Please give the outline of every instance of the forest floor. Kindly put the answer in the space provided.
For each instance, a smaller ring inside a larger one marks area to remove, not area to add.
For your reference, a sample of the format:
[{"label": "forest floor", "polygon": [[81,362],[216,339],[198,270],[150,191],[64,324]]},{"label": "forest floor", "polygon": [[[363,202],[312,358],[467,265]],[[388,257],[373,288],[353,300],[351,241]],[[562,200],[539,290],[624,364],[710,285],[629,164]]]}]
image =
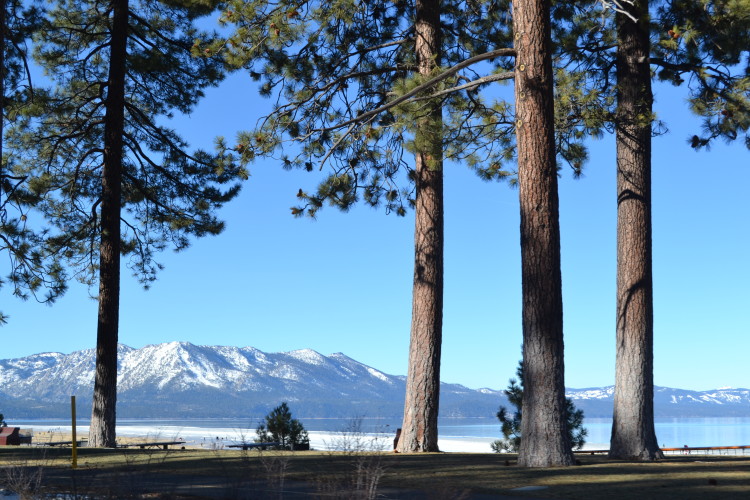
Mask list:
[{"label": "forest floor", "polygon": [[578,455],[579,465],[565,468],[531,469],[517,467],[515,455],[454,453],[411,454],[343,452],[289,452],[177,449],[78,449],[77,468],[71,468],[71,449],[22,447],[0,447],[0,486],[28,498],[41,498],[54,493],[66,493],[68,498],[102,499],[107,498],[232,498],[300,498],[463,499],[467,500],[523,498],[609,500],[632,499],[644,500],[711,499],[750,498],[750,455],[674,455],[653,464],[611,460],[602,456]]}]

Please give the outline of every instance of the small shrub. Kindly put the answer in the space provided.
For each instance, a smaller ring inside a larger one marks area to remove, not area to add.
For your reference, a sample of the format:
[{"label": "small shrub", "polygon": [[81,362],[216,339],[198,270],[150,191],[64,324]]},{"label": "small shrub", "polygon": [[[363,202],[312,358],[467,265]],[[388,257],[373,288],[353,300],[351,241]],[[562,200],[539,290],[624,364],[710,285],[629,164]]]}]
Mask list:
[{"label": "small shrub", "polygon": [[299,420],[293,418],[290,410],[286,402],[283,403],[271,411],[265,418],[265,423],[261,423],[258,427],[256,431],[257,436],[255,441],[260,443],[271,442],[279,443],[279,448],[284,449],[300,449],[309,448],[309,438],[307,432]]},{"label": "small shrub", "polygon": [[[504,391],[510,403],[517,410],[510,416],[505,407],[500,407],[496,415],[501,424],[501,431],[504,438],[491,443],[491,449],[497,453],[509,452],[513,453],[518,452],[522,438],[521,433],[522,404],[524,380],[522,362],[519,362],[516,372],[518,379],[510,379],[508,388]],[[579,450],[583,448],[588,431],[583,427],[584,411],[576,408],[571,398],[566,398],[566,426],[572,449]]]}]

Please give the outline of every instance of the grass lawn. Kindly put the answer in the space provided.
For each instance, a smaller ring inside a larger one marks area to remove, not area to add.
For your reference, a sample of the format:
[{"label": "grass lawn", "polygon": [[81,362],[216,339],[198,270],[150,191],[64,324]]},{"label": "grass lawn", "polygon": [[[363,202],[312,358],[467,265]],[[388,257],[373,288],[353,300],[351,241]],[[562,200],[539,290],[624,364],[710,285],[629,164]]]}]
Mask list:
[{"label": "grass lawn", "polygon": [[[566,468],[526,469],[515,466],[515,455],[446,453],[402,455],[387,453],[378,454],[314,452],[270,452],[222,450],[151,450],[129,449],[107,450],[81,448],[78,457],[78,471],[123,478],[128,474],[141,477],[147,475],[164,483],[171,481],[187,484],[200,478],[215,478],[225,482],[253,479],[265,483],[307,483],[315,491],[335,491],[377,478],[379,487],[426,491],[428,498],[460,498],[462,493],[471,492],[484,494],[576,499],[658,499],[662,500],[750,498],[750,455],[671,456],[657,463],[641,463],[609,460],[601,456],[579,455],[580,465]],[[53,477],[58,477],[57,487],[70,469],[70,450],[18,447],[2,447],[0,458],[0,485],[11,471],[42,470],[44,486],[54,485]],[[530,486],[544,486],[542,490],[520,492],[513,489]]]}]

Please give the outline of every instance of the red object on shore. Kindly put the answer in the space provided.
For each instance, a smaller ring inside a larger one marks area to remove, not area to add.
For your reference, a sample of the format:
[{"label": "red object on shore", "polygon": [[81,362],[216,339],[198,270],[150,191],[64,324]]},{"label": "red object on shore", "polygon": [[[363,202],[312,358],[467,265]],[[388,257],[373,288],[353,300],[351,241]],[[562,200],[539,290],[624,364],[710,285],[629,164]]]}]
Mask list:
[{"label": "red object on shore", "polygon": [[0,430],[0,445],[20,445],[21,441],[19,433],[20,429],[19,427],[2,427]]}]

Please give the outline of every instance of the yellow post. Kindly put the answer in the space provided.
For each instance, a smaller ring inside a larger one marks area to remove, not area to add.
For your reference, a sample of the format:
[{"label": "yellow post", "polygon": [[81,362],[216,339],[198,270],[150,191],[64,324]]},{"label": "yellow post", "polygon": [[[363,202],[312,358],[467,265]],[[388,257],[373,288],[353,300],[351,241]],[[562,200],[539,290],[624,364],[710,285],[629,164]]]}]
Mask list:
[{"label": "yellow post", "polygon": [[72,426],[72,467],[73,469],[77,468],[77,447],[76,424],[76,411],[75,396],[71,396],[71,404]]}]

